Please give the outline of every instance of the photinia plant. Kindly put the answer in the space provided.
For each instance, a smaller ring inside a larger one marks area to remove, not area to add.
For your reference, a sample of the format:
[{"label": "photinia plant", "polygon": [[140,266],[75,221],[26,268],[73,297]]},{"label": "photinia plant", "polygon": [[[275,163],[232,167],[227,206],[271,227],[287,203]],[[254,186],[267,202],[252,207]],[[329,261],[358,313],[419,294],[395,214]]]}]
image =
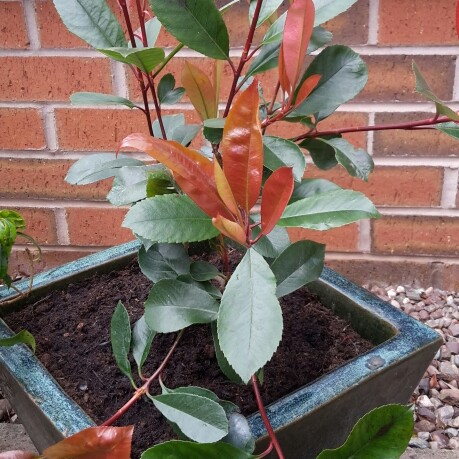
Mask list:
[{"label": "photinia plant", "polygon": [[[53,0],[57,10],[68,29],[109,58],[125,64],[139,85],[142,105],[117,95],[81,92],[70,97],[73,104],[118,105],[143,112],[148,133],[134,133],[126,137],[119,147],[139,150],[155,160],[146,163],[126,153],[88,155],[76,162],[68,172],[67,182],[83,185],[114,176],[108,199],[116,206],[130,206],[123,224],[140,239],[139,263],[143,273],[154,282],[142,317],[131,330],[128,312],[120,302],[115,308],[111,324],[111,341],[116,363],[133,385],[133,397],[101,426],[80,433],[46,450],[42,457],[113,457],[128,458],[131,431],[108,428],[145,395],[168,420],[181,438],[149,448],[141,458],[241,458],[264,457],[273,451],[280,458],[285,457],[265,411],[259,388],[264,365],[272,358],[282,337],[283,320],[279,299],[319,277],[324,263],[324,245],[306,239],[291,243],[287,228],[297,227],[321,231],[380,215],[372,203],[361,193],[343,189],[329,180],[308,178],[306,154],[318,169],[326,170],[339,165],[354,177],[367,181],[374,165],[368,153],[352,145],[342,134],[374,130],[431,128],[459,138],[458,115],[434,95],[415,63],[416,90],[435,104],[436,112],[432,118],[395,125],[364,126],[323,129],[321,123],[362,90],[369,76],[364,62],[351,48],[341,45],[327,46],[333,35],[320,25],[351,7],[358,0],[292,0],[286,9],[281,0],[252,0],[247,2],[248,34],[239,59],[232,58],[224,13],[239,1],[224,3],[211,0],[148,0],[117,0],[126,33],[105,0]],[[256,455],[248,422],[233,404],[220,399],[208,389],[192,386],[168,388],[160,376],[188,326],[209,323],[221,371],[232,381],[251,385],[270,440],[269,449]],[[395,458],[401,455],[410,438],[413,420],[408,407],[390,406],[375,410],[358,423],[347,443],[337,450],[324,451],[319,458],[370,457]],[[144,375],[142,368],[157,333],[176,333],[174,344],[154,374]],[[212,72],[204,71],[188,61],[184,64],[179,88],[174,75],[167,72],[168,65],[185,46],[207,57]],[[191,259],[187,250],[195,243],[210,240],[222,258],[223,271],[206,261]],[[188,125],[183,114],[167,115],[163,109],[179,102],[186,93],[201,123]],[[272,125],[300,126],[301,133],[287,138],[271,135]],[[155,44],[162,28],[177,40],[175,47],[166,51]],[[220,88],[225,64],[231,71],[229,95],[221,106]],[[238,250],[241,260],[231,273],[227,253]],[[267,88],[263,74],[277,71],[275,88]],[[161,393],[153,395],[149,390],[154,380],[160,381]],[[259,27],[266,29],[263,38],[256,43],[255,34]],[[131,368],[132,358],[137,366],[137,376]],[[7,453],[18,458],[24,453]]]}]

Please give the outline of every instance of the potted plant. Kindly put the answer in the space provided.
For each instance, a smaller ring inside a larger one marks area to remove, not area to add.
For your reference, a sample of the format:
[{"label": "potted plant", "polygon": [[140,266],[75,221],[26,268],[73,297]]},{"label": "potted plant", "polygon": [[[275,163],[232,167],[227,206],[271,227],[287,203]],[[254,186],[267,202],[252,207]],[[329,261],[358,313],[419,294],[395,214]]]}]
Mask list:
[{"label": "potted plant", "polygon": [[[162,394],[150,395],[150,384],[161,376],[162,365],[148,378],[140,372],[144,357],[149,351],[153,333],[179,333],[170,351],[174,351],[184,328],[199,323],[212,323],[216,354],[223,374],[236,381],[252,385],[260,412],[249,420],[250,430],[259,438],[260,458],[271,453],[281,457],[314,457],[325,447],[336,447],[347,435],[346,428],[375,406],[392,401],[405,402],[440,343],[437,335],[326,269],[321,277],[325,247],[312,241],[290,242],[286,228],[329,229],[379,214],[367,197],[324,180],[303,178],[306,164],[303,151],[307,151],[318,168],[328,169],[339,164],[352,175],[367,180],[374,166],[370,156],[341,137],[344,132],[395,128],[378,126],[321,130],[320,123],[361,90],[368,79],[365,64],[352,49],[338,45],[326,47],[306,66],[307,55],[327,45],[332,35],[319,25],[348,8],[354,1],[294,0],[284,14],[276,17],[281,1],[255,0],[249,4],[250,29],[238,64],[229,56],[228,33],[222,15],[235,1],[218,8],[212,0],[188,1],[150,0],[152,18],[145,2],[118,0],[129,40],[105,0],[53,0],[67,28],[104,54],[129,66],[139,84],[143,105],[107,94],[79,93],[72,96],[72,103],[120,104],[144,112],[149,134],[135,133],[124,139],[120,147],[144,151],[157,162],[148,165],[127,155],[99,155],[86,157],[72,166],[67,178],[70,183],[82,184],[112,176],[116,178],[108,199],[116,205],[132,205],[124,222],[140,239],[139,263],[155,283],[146,304],[145,314],[134,330],[134,355],[143,382],[135,383],[128,357],[131,344],[131,329],[124,305],[117,305],[112,322],[112,344],[117,364],[135,386],[133,398],[102,426],[70,438],[56,449],[108,436],[124,445],[131,431],[106,429],[145,394],[184,437],[204,444],[181,440],[151,447],[143,457],[249,457],[253,457],[248,425],[236,412],[207,389],[195,387],[168,388],[162,383]],[[263,367],[275,352],[282,336],[282,316],[278,299],[309,283],[325,304],[350,318],[355,328],[381,346],[265,410],[259,391]],[[42,422],[29,426],[42,437],[41,449],[58,439],[60,432],[77,431],[92,424],[50,380],[26,391],[33,397],[19,396],[23,384],[43,377],[43,370],[23,349],[5,358],[1,375],[12,398],[30,412],[38,406]],[[138,244],[129,244],[63,267],[58,271],[37,276],[35,296],[48,284],[57,285],[71,272],[96,270],[111,260],[125,260]],[[432,93],[418,68],[414,65],[418,90],[437,105],[435,117],[395,126],[401,128],[436,126],[446,132],[459,117]],[[183,87],[175,88],[175,78],[167,72],[167,66],[184,45],[215,60],[212,81],[204,71],[186,62],[181,77]],[[201,260],[192,273],[185,245],[213,239],[223,260],[223,271]],[[185,91],[203,124],[187,125],[182,115],[164,115],[164,105],[178,101]],[[280,122],[300,124],[305,131],[288,139],[267,135],[271,127]],[[219,93],[223,61],[232,71],[230,90],[223,112],[219,117]],[[162,26],[179,41],[169,55],[153,45]],[[339,433],[317,438],[337,410],[343,411]],[[258,75],[277,67],[278,82],[269,94]],[[230,246],[241,253],[241,259],[232,273],[227,260]],[[271,23],[260,45],[254,45],[254,31],[265,22]],[[231,423],[237,423],[243,433],[231,439]],[[384,397],[368,396],[384,384]],[[170,262],[172,251],[174,262],[188,267],[185,273]],[[348,408],[349,401],[356,398],[361,402],[357,408]],[[154,105],[156,119],[152,122],[150,103]],[[207,144],[195,139],[201,131]],[[45,424],[50,436],[38,430]],[[44,454],[55,458],[52,448]],[[209,282],[217,278],[219,288]],[[52,398],[59,404],[48,406]],[[134,16],[140,27],[135,31]]]}]

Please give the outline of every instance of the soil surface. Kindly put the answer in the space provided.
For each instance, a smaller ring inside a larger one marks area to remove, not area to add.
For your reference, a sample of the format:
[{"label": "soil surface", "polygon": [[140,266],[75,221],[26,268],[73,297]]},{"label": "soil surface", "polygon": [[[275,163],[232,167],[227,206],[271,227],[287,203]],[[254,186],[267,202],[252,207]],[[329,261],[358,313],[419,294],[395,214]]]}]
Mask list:
[{"label": "soil surface", "polygon": [[[143,313],[143,305],[152,283],[142,275],[135,260],[125,269],[89,279],[78,284],[72,284],[64,291],[54,292],[22,311],[11,314],[5,319],[15,331],[25,328],[33,334],[37,341],[37,355],[55,378],[73,399],[99,424],[107,419],[131,397],[133,391],[129,381],[118,369],[111,351],[109,330],[111,317],[118,302],[122,301],[129,312],[132,325]],[[283,339],[275,355],[265,368],[262,396],[266,405],[304,385],[345,362],[371,349],[373,345],[356,334],[346,322],[336,317],[304,288],[280,300],[284,315]],[[171,388],[192,385],[207,387],[223,399],[236,403],[244,414],[249,415],[257,410],[251,387],[230,383],[221,373],[215,358],[210,325],[189,327],[185,332],[176,351],[162,376],[165,385]],[[138,458],[141,451],[154,444],[174,437],[172,430],[150,401],[144,400],[137,403],[118,421],[119,425],[135,424],[132,458]],[[152,351],[144,367],[144,374],[151,375],[164,357],[177,334],[157,334],[153,342]],[[161,393],[158,384],[151,387],[151,394]]]}]

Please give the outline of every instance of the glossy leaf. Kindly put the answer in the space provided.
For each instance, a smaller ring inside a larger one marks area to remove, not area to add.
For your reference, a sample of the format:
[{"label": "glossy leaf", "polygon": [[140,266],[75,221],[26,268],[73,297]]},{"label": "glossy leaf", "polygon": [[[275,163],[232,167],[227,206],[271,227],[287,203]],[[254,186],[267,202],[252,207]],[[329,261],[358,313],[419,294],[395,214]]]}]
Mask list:
[{"label": "glossy leaf", "polygon": [[229,55],[229,40],[227,28],[213,0],[199,0],[198,2],[194,0],[150,0],[150,4],[154,13],[169,33],[186,46],[212,58],[226,60]]},{"label": "glossy leaf", "polygon": [[190,271],[190,259],[184,248],[183,244],[171,244],[164,243],[160,244],[153,244],[147,251],[143,246],[139,251],[139,267],[144,275],[153,282],[157,282],[163,279],[174,279],[183,274],[188,274]]},{"label": "glossy leaf", "polygon": [[[162,119],[166,134],[168,140],[175,141],[182,145],[186,146],[194,139],[201,129],[201,126],[197,124],[185,124],[185,117],[183,113],[171,115],[163,115]],[[161,139],[163,138],[162,131],[158,120],[156,119],[152,124],[154,136]]]},{"label": "glossy leaf", "polygon": [[223,160],[223,169],[238,204],[248,213],[258,199],[261,186],[263,162],[263,147],[261,129],[258,110],[259,101],[258,84],[256,79],[245,91],[241,93],[233,105],[226,120],[221,148]]},{"label": "glossy leaf", "polygon": [[[178,143],[154,138],[144,134],[132,134],[123,140],[121,147],[131,147],[145,152],[160,162],[173,171],[175,180],[185,193],[208,215],[212,216],[221,215],[231,218],[231,214],[221,200],[218,194],[213,175],[213,166],[212,161],[195,151],[185,147]],[[163,242],[180,242],[178,241],[160,241]]]},{"label": "glossy leaf", "polygon": [[13,336],[6,338],[0,338],[0,347],[9,347],[18,344],[24,344],[28,346],[35,352],[36,347],[36,343],[35,339],[31,333],[25,330],[22,330]]},{"label": "glossy leaf", "polygon": [[139,201],[146,198],[147,196],[148,171],[151,170],[150,167],[144,166],[125,166],[117,170],[115,178],[113,182],[112,188],[107,197],[111,204],[118,206],[128,205]]},{"label": "glossy leaf", "polygon": [[345,139],[341,138],[334,138],[327,140],[318,138],[317,140],[321,141],[331,146],[334,150],[336,159],[347,171],[350,175],[361,179],[367,181],[370,173],[373,171],[374,165],[373,159],[365,150],[356,148]]},{"label": "glossy leaf", "polygon": [[333,39],[333,34],[327,30],[320,26],[315,26],[312,34],[308,48],[308,55],[315,51],[324,46],[328,43]]},{"label": "glossy leaf", "polygon": [[[161,24],[157,18],[153,17],[145,23],[145,27],[147,42],[147,47],[154,47],[158,37],[161,30]],[[137,48],[143,48],[144,46],[142,39],[140,38],[141,34],[141,29],[139,28],[135,33],[135,40]],[[132,47],[131,42],[129,42],[127,46]],[[136,10],[133,14],[137,14]]]},{"label": "glossy leaf", "polygon": [[0,459],[39,459],[40,457],[32,453],[24,451],[14,450],[16,451],[11,451],[0,453]]},{"label": "glossy leaf", "polygon": [[159,64],[164,60],[165,56],[164,50],[161,48],[143,48],[114,47],[110,48],[99,48],[98,51],[111,58],[122,63],[134,65],[145,73],[149,73]]},{"label": "glossy leaf", "polygon": [[219,275],[219,270],[215,266],[210,263],[203,261],[194,261],[190,266],[190,274],[194,280],[201,282],[213,279]]},{"label": "glossy leaf", "polygon": [[415,90],[429,100],[435,103],[436,107],[437,114],[444,115],[454,120],[459,121],[459,116],[456,112],[445,105],[432,91],[422,74],[417,64],[413,60],[413,71],[415,75],[416,81],[416,86]]},{"label": "glossy leaf", "polygon": [[279,57],[280,43],[278,42],[276,43],[270,43],[266,45],[262,46],[260,52],[253,60],[246,74],[246,78],[261,73],[263,73],[278,66]]},{"label": "glossy leaf", "polygon": [[183,87],[175,88],[175,78],[170,72],[162,77],[158,85],[158,97],[160,104],[168,104],[172,105],[180,101],[185,91]]},{"label": "glossy leaf", "polygon": [[266,33],[263,39],[262,43],[263,45],[271,43],[278,43],[282,41],[283,31],[284,33],[285,24],[287,13],[285,12],[272,24]]},{"label": "glossy leaf", "polygon": [[342,0],[338,1],[334,0],[314,0],[316,12],[315,25],[319,25],[337,16],[345,11],[351,7],[358,0]]},{"label": "glossy leaf", "polygon": [[219,440],[228,434],[228,422],[225,412],[218,402],[197,394],[175,391],[174,392],[156,396],[152,399],[155,406],[168,420],[176,424],[185,436],[193,440],[199,442],[211,443]]},{"label": "glossy leaf", "polygon": [[324,49],[313,61],[302,78],[300,85],[308,78],[312,75],[322,75],[319,83],[306,100],[295,109],[293,116],[301,115],[305,116],[330,109],[334,109],[338,106],[346,102],[354,97],[362,90],[366,83],[368,78],[368,72],[365,64],[358,54],[346,46],[338,45],[333,45]]},{"label": "glossy leaf", "polygon": [[70,98],[72,105],[121,105],[126,106],[129,108],[135,108],[136,106],[134,103],[127,99],[113,95],[109,94],[105,94],[93,92],[78,92],[71,95]]},{"label": "glossy leaf", "polygon": [[144,166],[143,162],[133,158],[129,158],[119,154],[118,157],[114,154],[108,153],[99,153],[101,154],[96,154],[84,156],[72,165],[69,170],[65,179],[68,183],[76,185],[85,185],[117,175],[118,169],[127,166]]},{"label": "glossy leaf", "polygon": [[211,443],[203,444],[174,440],[157,445],[147,450],[142,454],[141,459],[163,459],[167,457],[169,459],[253,459],[256,457],[227,443]]},{"label": "glossy leaf", "polygon": [[[256,27],[258,27],[268,20],[277,10],[283,2],[283,0],[264,0],[261,7]],[[249,20],[251,24],[252,22],[257,2],[257,0],[251,0],[249,10]]]},{"label": "glossy leaf", "polygon": [[398,459],[403,453],[407,447],[413,432],[414,424],[412,408],[399,405],[387,405],[375,409],[368,413],[358,421],[345,443],[339,448],[331,450],[325,450],[319,455],[317,459],[366,459],[371,457],[373,459]]},{"label": "glossy leaf", "polygon": [[324,230],[341,226],[366,218],[375,218],[380,215],[369,199],[361,193],[349,190],[338,190],[319,194],[311,197],[305,198],[288,205],[284,213],[278,223],[278,225],[288,227],[300,227],[318,230]]},{"label": "glossy leaf", "polygon": [[[264,257],[273,259],[277,257],[281,252],[287,248],[290,243],[290,241],[287,230],[285,228],[276,226],[270,233],[266,235],[261,237],[258,241],[253,247],[256,251]],[[256,238],[260,231],[260,227],[255,227],[252,231],[253,238]]]},{"label": "glossy leaf", "polygon": [[85,41],[94,48],[121,47],[127,45],[123,30],[121,26],[105,0],[53,0],[55,7],[66,27],[74,34]]},{"label": "glossy leaf", "polygon": [[214,161],[214,174],[216,186],[220,197],[226,206],[232,213],[236,217],[239,222],[242,222],[242,218],[235,198],[227,178],[224,173],[218,161]]},{"label": "glossy leaf", "polygon": [[263,136],[264,156],[264,167],[265,167],[272,171],[284,166],[292,167],[295,181],[301,181],[306,167],[306,163],[304,155],[298,145],[293,142],[282,138],[269,136]]},{"label": "glossy leaf", "polygon": [[152,198],[148,198],[134,205],[128,212],[122,226],[129,228],[136,234],[147,239],[157,242],[162,242],[177,243],[201,241],[213,238],[219,234],[213,225],[211,219],[186,196],[180,195],[163,195]]},{"label": "glossy leaf", "polygon": [[186,61],[182,72],[182,83],[191,102],[202,121],[203,120],[216,118],[217,114],[217,108],[215,90],[210,79],[206,73],[189,62]]},{"label": "glossy leaf", "polygon": [[148,356],[151,348],[152,342],[155,336],[155,331],[150,328],[146,322],[144,314],[135,324],[133,328],[132,339],[132,353],[140,374],[140,371]]},{"label": "glossy leaf", "polygon": [[129,316],[126,309],[120,300],[116,307],[111,320],[111,343],[114,356],[117,364],[122,373],[128,377],[134,386],[131,367],[128,357],[131,344],[131,330]]},{"label": "glossy leaf", "polygon": [[274,275],[265,260],[254,249],[249,249],[240,263],[236,268],[227,285],[222,298],[217,322],[219,343],[224,354],[229,363],[245,383],[249,381],[252,375],[267,363],[276,350],[281,339],[283,325],[281,308],[275,294],[276,282]]},{"label": "glossy leaf", "polygon": [[160,333],[168,333],[180,330],[190,325],[200,323],[209,323],[216,319],[219,306],[215,299],[203,290],[191,285],[172,279],[165,279],[156,283],[153,287],[145,303],[145,320],[150,328]]},{"label": "glossy leaf", "polygon": [[192,285],[210,294],[213,298],[220,299],[222,295],[219,289],[209,281],[197,281],[192,278],[191,274],[183,274],[179,276],[178,275],[177,280],[184,283]]},{"label": "glossy leaf", "polygon": [[248,246],[246,232],[243,226],[239,223],[232,220],[227,219],[219,215],[219,216],[212,219],[213,224],[222,234],[244,246]]},{"label": "glossy leaf", "polygon": [[223,135],[223,131],[225,123],[225,119],[221,118],[215,118],[213,119],[208,119],[203,122],[204,127],[203,129],[203,133],[206,139],[213,144],[217,144],[221,142]]},{"label": "glossy leaf", "polygon": [[44,450],[43,455],[48,459],[61,459],[65,457],[67,459],[85,459],[89,458],[94,459],[129,459],[131,452],[131,441],[134,426],[122,427],[109,427],[101,426],[99,427],[90,427],[71,436]]},{"label": "glossy leaf", "polygon": [[301,183],[295,186],[290,202],[292,202],[305,198],[313,196],[317,194],[324,193],[330,191],[334,191],[342,189],[338,185],[325,179],[303,179]]},{"label": "glossy leaf", "polygon": [[336,157],[336,152],[334,148],[329,144],[324,141],[325,138],[317,139],[318,138],[304,139],[299,145],[303,148],[307,149],[315,165],[320,169],[324,170],[328,170],[334,167],[338,164]]},{"label": "glossy leaf", "polygon": [[459,139],[459,126],[457,123],[453,122],[449,122],[445,123],[442,123],[432,126],[436,129],[446,134],[455,139]]},{"label": "glossy leaf", "polygon": [[318,279],[323,269],[325,252],[325,245],[310,241],[299,241],[292,244],[283,252],[278,256],[270,266],[276,278],[277,283],[276,296],[281,297],[295,291],[308,283]]},{"label": "glossy leaf", "polygon": [[315,10],[313,0],[295,0],[290,6],[288,10],[281,47],[279,66],[280,75],[284,70],[287,81],[283,82],[284,78],[280,78],[281,85],[284,91],[288,94],[292,94],[295,89],[303,70],[303,66],[309,42],[311,37],[314,24]]},{"label": "glossy leaf", "polygon": [[302,83],[298,90],[295,100],[295,105],[300,105],[311,93],[317,86],[321,78],[321,75],[311,75]]},{"label": "glossy leaf", "polygon": [[294,185],[294,181],[292,168],[288,167],[282,167],[273,172],[264,184],[262,195],[261,210],[261,222],[262,234],[265,235],[272,231],[285,209],[290,199]]}]

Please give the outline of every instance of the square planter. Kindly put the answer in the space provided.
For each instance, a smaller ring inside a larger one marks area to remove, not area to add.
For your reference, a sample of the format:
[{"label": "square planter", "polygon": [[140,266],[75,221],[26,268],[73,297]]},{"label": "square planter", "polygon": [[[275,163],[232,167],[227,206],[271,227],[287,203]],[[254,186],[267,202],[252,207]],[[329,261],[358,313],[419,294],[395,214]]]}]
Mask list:
[{"label": "square planter", "polygon": [[[319,280],[309,284],[308,288],[319,296],[323,304],[348,321],[360,335],[375,344],[375,348],[272,404],[266,409],[287,458],[292,459],[314,459],[322,449],[337,447],[345,440],[355,422],[373,408],[390,403],[406,403],[441,343],[441,339],[437,333],[329,269],[325,268]],[[62,438],[95,424],[76,403],[69,398],[27,347],[21,345],[8,348],[0,348],[0,386],[6,396],[12,403],[20,419],[39,451]],[[51,289],[56,289],[97,273],[110,271],[126,264],[134,257],[139,246],[136,241],[100,252],[35,276],[33,290],[25,301],[14,306],[21,307],[42,297]],[[249,417],[250,426],[260,445],[266,443],[265,430],[259,414]],[[13,334],[4,322],[0,320],[0,338]],[[0,301],[10,294],[6,289],[0,289]],[[26,291],[28,283],[23,281],[16,286]]]}]

